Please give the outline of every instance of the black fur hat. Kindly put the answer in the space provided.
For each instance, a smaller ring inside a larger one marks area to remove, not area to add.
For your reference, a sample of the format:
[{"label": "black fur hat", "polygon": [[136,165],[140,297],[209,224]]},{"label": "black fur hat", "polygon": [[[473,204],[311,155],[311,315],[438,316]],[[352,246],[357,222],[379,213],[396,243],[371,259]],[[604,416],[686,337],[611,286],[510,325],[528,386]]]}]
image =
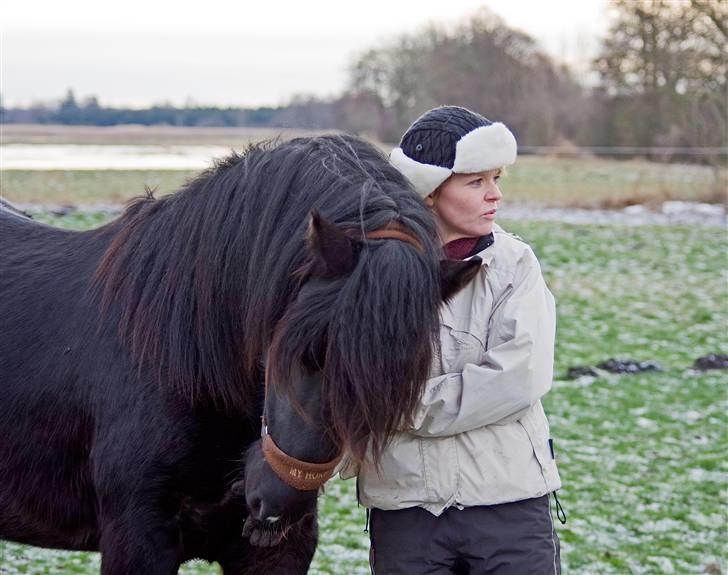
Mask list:
[{"label": "black fur hat", "polygon": [[392,150],[389,161],[413,183],[420,196],[426,197],[453,173],[474,173],[493,169],[512,164],[516,159],[517,147],[515,137],[504,124],[491,121],[479,114],[458,106],[442,106],[430,110],[418,118],[405,132],[398,147]]}]

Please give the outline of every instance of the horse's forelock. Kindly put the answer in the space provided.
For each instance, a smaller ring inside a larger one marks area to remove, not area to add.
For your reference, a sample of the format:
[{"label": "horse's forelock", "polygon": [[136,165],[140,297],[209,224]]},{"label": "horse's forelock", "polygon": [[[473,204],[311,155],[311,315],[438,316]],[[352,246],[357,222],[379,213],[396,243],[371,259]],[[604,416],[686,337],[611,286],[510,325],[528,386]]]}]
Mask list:
[{"label": "horse's forelock", "polygon": [[326,341],[322,396],[331,434],[359,460],[363,460],[369,448],[377,460],[391,436],[410,422],[430,369],[433,343],[438,323],[439,289],[436,269],[412,247],[396,240],[387,241],[362,253],[362,260],[349,278],[323,287],[310,297],[293,305],[279,327],[269,358],[276,383],[290,391],[290,372],[317,341]]},{"label": "horse's forelock", "polygon": [[370,448],[376,461],[393,434],[409,424],[431,367],[432,349],[438,324],[439,297],[437,272],[414,250],[389,239],[385,244],[366,256],[370,261],[359,269],[360,276],[353,278],[343,291],[342,301],[330,326],[325,370],[327,387],[325,394],[334,428],[356,458],[362,460]]}]

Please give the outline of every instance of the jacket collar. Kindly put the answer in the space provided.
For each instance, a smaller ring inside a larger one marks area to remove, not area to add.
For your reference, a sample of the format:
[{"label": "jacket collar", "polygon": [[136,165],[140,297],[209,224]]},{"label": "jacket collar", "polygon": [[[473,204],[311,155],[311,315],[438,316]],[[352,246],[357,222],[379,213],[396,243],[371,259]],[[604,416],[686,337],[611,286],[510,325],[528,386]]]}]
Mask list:
[{"label": "jacket collar", "polygon": [[483,265],[489,265],[492,261],[494,257],[494,250],[490,249],[498,240],[498,235],[506,232],[498,225],[498,224],[494,223],[492,232],[493,238],[493,242],[485,248],[479,252],[469,257],[474,257],[476,256],[481,258]]}]

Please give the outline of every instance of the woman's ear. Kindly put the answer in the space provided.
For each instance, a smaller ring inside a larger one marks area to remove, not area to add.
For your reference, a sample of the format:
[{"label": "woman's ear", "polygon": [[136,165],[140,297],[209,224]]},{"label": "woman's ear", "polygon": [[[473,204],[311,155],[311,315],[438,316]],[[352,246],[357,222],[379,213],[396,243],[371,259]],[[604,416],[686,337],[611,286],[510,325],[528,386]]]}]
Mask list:
[{"label": "woman's ear", "polygon": [[424,200],[426,205],[430,208],[433,208],[435,203],[434,196],[433,198],[434,193],[427,196],[426,196]]}]

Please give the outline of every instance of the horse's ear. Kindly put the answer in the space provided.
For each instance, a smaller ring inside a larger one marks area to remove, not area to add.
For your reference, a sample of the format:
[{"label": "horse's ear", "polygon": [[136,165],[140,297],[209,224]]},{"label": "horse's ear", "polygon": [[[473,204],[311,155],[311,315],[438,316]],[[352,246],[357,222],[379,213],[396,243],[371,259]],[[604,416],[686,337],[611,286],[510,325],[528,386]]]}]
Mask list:
[{"label": "horse's ear", "polygon": [[482,260],[476,256],[466,261],[452,260],[441,260],[440,264],[441,292],[443,301],[447,301],[450,299],[476,276],[482,264]]},{"label": "horse's ear", "polygon": [[362,242],[348,236],[340,229],[323,218],[315,209],[311,214],[308,236],[308,243],[310,251],[318,261],[324,276],[335,277],[351,274],[358,261]]}]

